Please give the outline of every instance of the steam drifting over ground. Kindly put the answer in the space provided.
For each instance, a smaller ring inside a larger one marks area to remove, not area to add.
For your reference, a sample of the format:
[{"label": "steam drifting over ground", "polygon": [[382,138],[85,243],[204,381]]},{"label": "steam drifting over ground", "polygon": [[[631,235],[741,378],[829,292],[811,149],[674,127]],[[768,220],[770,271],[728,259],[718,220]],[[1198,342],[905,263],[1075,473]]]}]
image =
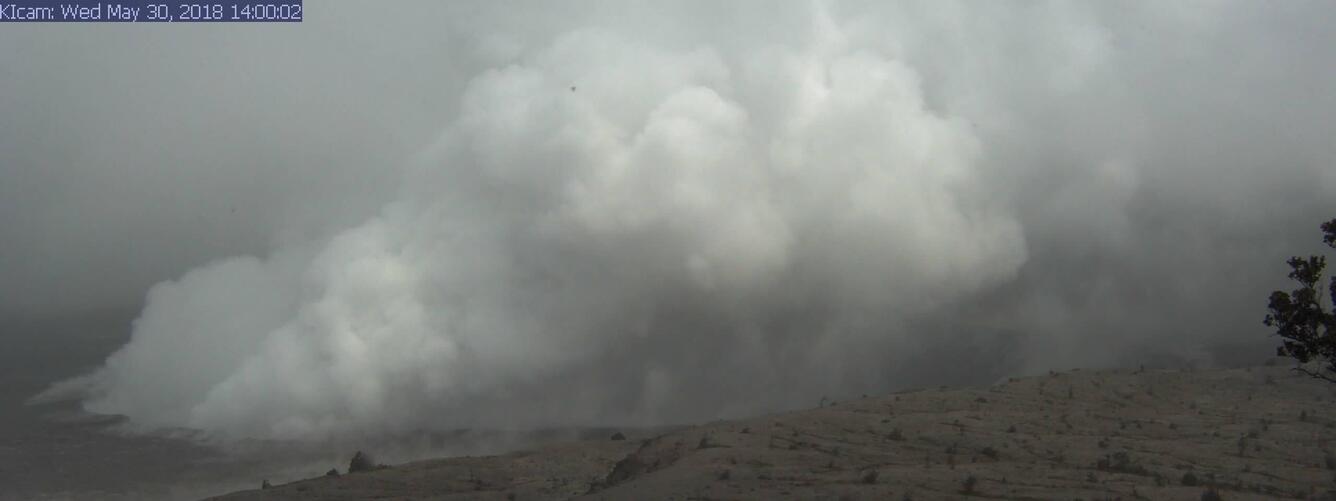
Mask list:
[{"label": "steam drifting over ground", "polygon": [[884,7],[841,3],[735,4],[731,7],[623,5],[559,15],[533,8],[451,13],[458,38],[470,41],[473,70],[443,133],[406,171],[398,196],[372,217],[327,239],[280,243],[267,255],[216,260],[153,288],[130,342],[84,381],[91,411],[125,414],[146,427],[191,427],[235,437],[295,438],[432,429],[681,422],[811,404],[822,395],[850,395],[917,383],[979,379],[1059,365],[1107,365],[1146,355],[1208,360],[1207,344],[1259,337],[1260,304],[1284,255],[1301,251],[1336,193],[1331,142],[1333,70],[1296,51],[1336,40],[1307,5],[1110,5],[931,2]]}]

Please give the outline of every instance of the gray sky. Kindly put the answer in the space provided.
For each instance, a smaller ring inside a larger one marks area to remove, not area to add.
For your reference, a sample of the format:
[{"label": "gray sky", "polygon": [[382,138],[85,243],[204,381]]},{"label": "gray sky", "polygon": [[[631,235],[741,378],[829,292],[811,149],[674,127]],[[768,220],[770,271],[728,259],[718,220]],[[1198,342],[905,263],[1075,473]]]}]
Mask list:
[{"label": "gray sky", "polygon": [[6,310],[57,312],[73,309],[138,306],[148,286],[211,260],[239,254],[264,254],[275,240],[306,237],[356,223],[375,211],[400,183],[399,169],[448,122],[462,78],[456,74],[458,42],[438,28],[439,15],[370,21],[330,8],[310,10],[311,20],[301,25],[6,25],[0,37],[0,173],[0,226],[5,244],[0,251],[0,301]]},{"label": "gray sky", "polygon": [[[147,305],[131,343],[84,383],[92,409],[126,414],[150,426],[192,426],[241,435],[289,436],[420,427],[420,415],[446,410],[456,426],[511,419],[516,426],[615,421],[658,422],[737,414],[810,402],[812,396],[981,379],[1057,367],[1216,359],[1225,345],[1267,343],[1261,320],[1268,291],[1284,286],[1285,256],[1318,251],[1317,223],[1336,216],[1336,70],[1332,4],[1326,2],[958,3],[729,3],[638,2],[509,4],[485,8],[397,2],[373,20],[353,4],[313,3],[300,26],[5,26],[0,38],[0,303],[11,314]],[[163,359],[208,360],[170,383],[160,383]],[[761,397],[778,384],[790,394]]]}]

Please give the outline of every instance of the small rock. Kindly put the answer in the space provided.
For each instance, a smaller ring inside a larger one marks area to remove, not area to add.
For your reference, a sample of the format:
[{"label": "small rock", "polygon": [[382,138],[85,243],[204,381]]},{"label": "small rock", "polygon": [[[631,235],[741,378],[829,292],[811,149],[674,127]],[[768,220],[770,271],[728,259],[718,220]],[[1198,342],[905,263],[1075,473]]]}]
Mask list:
[{"label": "small rock", "polygon": [[331,468],[325,475],[325,476],[330,477],[338,477],[339,475],[337,469]]},{"label": "small rock", "polygon": [[624,434],[620,432],[616,432],[611,436],[611,440],[616,441],[621,441],[626,440],[626,438]]}]

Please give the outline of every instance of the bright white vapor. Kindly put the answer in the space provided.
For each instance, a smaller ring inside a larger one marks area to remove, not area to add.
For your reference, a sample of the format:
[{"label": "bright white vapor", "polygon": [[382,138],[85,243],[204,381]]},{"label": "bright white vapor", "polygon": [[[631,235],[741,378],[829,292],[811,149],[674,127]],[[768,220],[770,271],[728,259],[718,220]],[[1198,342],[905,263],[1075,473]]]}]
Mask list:
[{"label": "bright white vapor", "polygon": [[[1190,312],[1208,307],[1189,291],[1134,291],[1174,273],[1151,258],[1176,258],[1217,247],[1229,232],[1207,227],[1200,236],[1170,231],[1201,221],[1143,209],[1199,204],[1192,215],[1220,212],[1212,197],[1236,185],[1203,191],[1192,180],[1208,172],[1245,172],[1248,199],[1286,188],[1230,164],[1207,167],[1211,150],[1173,122],[1191,114],[1173,106],[1227,103],[1249,87],[1246,79],[1182,96],[1175,87],[1211,82],[1211,72],[1178,68],[1161,81],[1148,78],[1174,56],[1216,69],[1232,63],[1210,45],[1229,34],[1216,6],[1141,6],[1145,12],[1107,13],[1097,4],[928,3],[883,6],[835,3],[736,4],[721,11],[629,5],[547,21],[515,21],[539,9],[473,12],[481,34],[461,28],[480,61],[443,133],[406,172],[399,195],[376,215],[326,240],[278,245],[269,255],[216,261],[152,289],[131,341],[92,376],[88,409],[122,414],[147,427],[192,427],[237,437],[306,438],[430,429],[677,422],[809,404],[819,395],[886,389],[969,346],[1002,346],[1007,370],[1025,370],[1069,360],[1108,364],[1162,331],[1141,322],[1180,327],[1159,302]],[[959,330],[964,312],[993,330],[949,339],[916,326],[933,321]],[[1271,255],[1260,245],[1214,258],[1213,266]],[[1302,179],[1323,170],[1299,165],[1287,179]],[[1165,342],[1166,352],[1191,352],[1195,344]],[[1235,64],[1271,64],[1243,54]],[[997,332],[1024,331],[1018,340]]]}]

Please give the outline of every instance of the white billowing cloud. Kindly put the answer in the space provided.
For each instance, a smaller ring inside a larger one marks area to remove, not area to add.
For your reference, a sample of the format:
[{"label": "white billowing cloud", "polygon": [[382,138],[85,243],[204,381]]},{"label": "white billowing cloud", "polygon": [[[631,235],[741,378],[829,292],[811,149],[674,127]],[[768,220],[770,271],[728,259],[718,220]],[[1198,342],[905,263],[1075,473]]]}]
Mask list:
[{"label": "white billowing cloud", "polygon": [[[935,1],[919,3],[613,4],[544,12],[544,6],[459,7],[441,29],[452,42],[449,61],[404,57],[469,75],[441,92],[458,92],[458,105],[442,108],[440,136],[405,169],[366,168],[401,178],[402,188],[379,211],[326,239],[281,238],[267,257],[216,261],[152,289],[131,341],[90,377],[89,409],[123,414],[148,427],[186,426],[241,437],[318,438],[437,429],[681,422],[813,404],[822,395],[838,396],[1060,366],[1114,364],[1138,356],[1198,357],[1208,342],[1257,337],[1257,310],[1292,242],[1307,241],[1332,198],[1330,130],[1336,107],[1323,99],[1336,74],[1303,51],[1336,39],[1309,9],[1206,4],[988,3]],[[430,40],[411,44],[414,55],[430,54]]]},{"label": "white billowing cloud", "polygon": [[[477,75],[462,96],[460,114],[405,183],[404,195],[378,216],[331,239],[318,250],[281,249],[268,258],[217,262],[154,289],[133,338],[95,377],[102,389],[88,407],[123,414],[148,425],[195,427],[236,436],[317,437],[349,432],[393,432],[425,427],[564,424],[590,419],[651,421],[714,415],[720,408],[684,407],[702,368],[681,353],[629,350],[624,365],[643,369],[643,383],[629,384],[643,397],[620,401],[622,381],[597,379],[619,377],[602,364],[619,346],[682,341],[684,350],[717,351],[744,341],[751,348],[715,353],[711,374],[761,379],[795,362],[814,365],[861,348],[852,341],[818,352],[823,361],[769,351],[771,343],[813,344],[830,335],[893,346],[902,334],[858,318],[888,310],[911,314],[1013,276],[1026,254],[1019,223],[1003,209],[963,197],[976,181],[981,147],[966,121],[927,109],[921,76],[903,61],[844,39],[830,18],[820,18],[812,48],[764,48],[757,63],[704,45],[684,50],[658,47],[606,30],[580,30],[561,36],[549,46]],[[810,341],[772,338],[765,331],[795,303],[821,296],[835,297],[841,311],[790,334]],[[765,398],[745,403],[755,409],[786,403],[785,399]],[[545,412],[516,413],[522,402]],[[827,391],[824,381],[799,390]]]}]

